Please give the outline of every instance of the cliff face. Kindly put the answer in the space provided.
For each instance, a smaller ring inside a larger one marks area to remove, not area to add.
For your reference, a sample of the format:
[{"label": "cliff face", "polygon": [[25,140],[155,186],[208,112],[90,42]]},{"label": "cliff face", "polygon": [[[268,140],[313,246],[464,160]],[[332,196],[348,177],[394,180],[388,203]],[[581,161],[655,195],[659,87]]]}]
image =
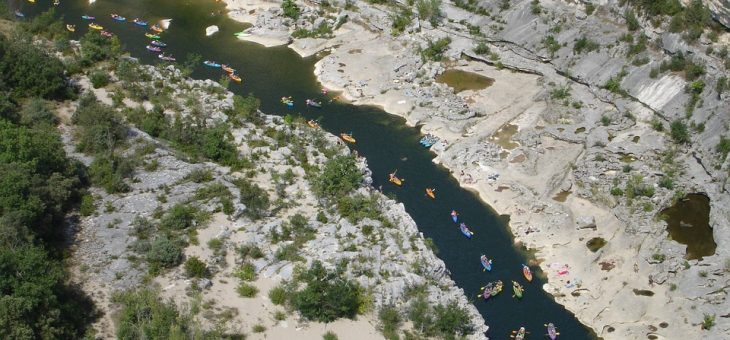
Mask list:
[{"label": "cliff face", "polygon": [[703,0],[703,2],[710,10],[714,19],[726,27],[730,29],[730,0]]}]

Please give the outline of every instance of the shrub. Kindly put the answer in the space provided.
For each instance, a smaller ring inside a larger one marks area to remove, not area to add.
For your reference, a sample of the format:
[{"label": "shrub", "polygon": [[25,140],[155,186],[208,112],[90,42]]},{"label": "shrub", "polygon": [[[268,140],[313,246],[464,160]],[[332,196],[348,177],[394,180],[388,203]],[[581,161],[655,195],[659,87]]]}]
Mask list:
[{"label": "shrub", "polygon": [[291,244],[285,245],[281,247],[275,252],[274,256],[277,260],[282,261],[297,261],[303,259],[299,255],[299,247],[293,243]]},{"label": "shrub", "polygon": [[242,297],[248,298],[252,298],[256,296],[258,294],[259,290],[254,286],[250,284],[243,282],[242,281],[237,288],[237,293]]},{"label": "shrub", "polygon": [[95,211],[96,209],[93,196],[89,194],[87,194],[82,197],[79,212],[82,216],[88,216],[92,215]]},{"label": "shrub", "polygon": [[333,332],[332,331],[328,331],[324,334],[323,335],[323,340],[338,340],[338,336]]},{"label": "shrub", "polygon": [[177,230],[181,230],[190,228],[196,226],[198,222],[198,214],[199,212],[197,208],[184,204],[178,203],[167,211],[164,217],[160,221],[160,229]]},{"label": "shrub", "polygon": [[575,41],[575,43],[573,47],[573,51],[578,54],[580,54],[584,51],[586,52],[590,52],[598,50],[601,46],[596,42],[589,39],[585,36],[582,36],[582,37]]},{"label": "shrub", "polygon": [[710,330],[715,324],[715,315],[705,314],[704,313],[703,321],[701,325],[701,328],[705,330]]},{"label": "shrub", "polygon": [[170,268],[178,265],[182,261],[183,255],[181,247],[174,243],[165,236],[159,236],[152,243],[149,251],[147,257],[148,262],[154,267]]},{"label": "shrub", "polygon": [[419,16],[422,20],[426,20],[430,22],[432,26],[436,27],[438,25],[438,21],[441,15],[441,11],[440,8],[441,4],[441,0],[417,0],[416,7]]},{"label": "shrub", "polygon": [[629,31],[635,31],[640,28],[640,26],[639,22],[634,13],[632,10],[627,10],[624,14]]},{"label": "shrub", "polygon": [[468,311],[461,307],[456,302],[452,302],[445,306],[438,305],[434,308],[435,322],[433,326],[438,334],[442,335],[445,338],[451,338],[455,335],[459,337],[473,333],[474,327],[469,320],[470,320]]},{"label": "shrub", "polygon": [[400,315],[397,309],[391,306],[386,306],[381,308],[378,314],[378,317],[380,321],[383,334],[388,338],[393,338],[397,331],[400,327],[402,320]]},{"label": "shrub", "polygon": [[274,305],[284,305],[287,301],[289,295],[288,291],[283,284],[274,287],[269,291],[268,296],[271,301]]},{"label": "shrub", "polygon": [[72,117],[72,122],[77,125],[78,143],[77,149],[89,154],[107,153],[113,150],[117,145],[122,143],[126,137],[127,133],[127,128],[123,123],[122,119],[112,108],[98,102],[92,93],[81,98],[79,105]]},{"label": "shrub", "polygon": [[726,138],[723,136],[721,136],[719,141],[715,148],[717,152],[721,154],[721,160],[724,161],[727,157],[730,152],[730,139]]},{"label": "shrub", "polygon": [[252,264],[247,262],[243,264],[239,267],[239,268],[234,274],[235,276],[241,280],[246,281],[255,281],[257,276],[255,266]]},{"label": "shrub", "polygon": [[362,175],[353,158],[348,156],[338,156],[326,162],[324,168],[312,181],[313,191],[320,197],[329,197],[331,198],[345,195],[357,187],[362,180]]},{"label": "shrub", "polygon": [[392,30],[391,34],[395,36],[401,33],[411,24],[412,20],[412,13],[410,9],[406,8],[401,8],[397,14],[390,14],[391,20],[393,21],[391,25]]},{"label": "shrub", "polygon": [[294,19],[298,19],[300,15],[300,11],[299,7],[295,4],[293,0],[284,0],[282,3],[281,7],[283,11],[284,16]]},{"label": "shrub", "polygon": [[420,53],[423,61],[440,61],[443,59],[443,55],[446,50],[451,42],[451,40],[448,36],[437,40],[435,42],[431,40],[427,40],[427,48],[420,48]]},{"label": "shrub", "polygon": [[686,144],[690,142],[690,138],[688,129],[686,124],[680,120],[676,120],[671,123],[670,128],[670,133],[672,138],[676,143],[681,144]]},{"label": "shrub", "polygon": [[554,57],[555,53],[559,50],[561,46],[559,42],[556,40],[554,36],[550,35],[549,35],[545,37],[542,42],[545,49],[547,49],[551,57]]},{"label": "shrub", "polygon": [[378,206],[378,200],[376,196],[366,196],[358,194],[359,195],[348,196],[344,196],[337,201],[337,208],[339,213],[353,223],[356,223],[366,218],[374,219],[378,220],[382,218]]},{"label": "shrub", "polygon": [[239,188],[240,202],[246,206],[244,213],[245,215],[254,220],[259,219],[266,214],[270,204],[268,193],[264,189],[244,178],[240,178],[233,182]]},{"label": "shrub", "polygon": [[300,275],[300,279],[305,283],[306,287],[302,290],[294,293],[292,297],[292,304],[301,314],[306,319],[322,322],[331,322],[341,317],[354,318],[357,314],[361,304],[361,288],[356,282],[348,280],[336,272],[326,270],[319,261],[315,261],[309,269]]},{"label": "shrub", "polygon": [[205,262],[201,261],[198,257],[194,256],[190,256],[186,261],[184,265],[185,272],[187,277],[192,278],[200,278],[209,277],[210,273]]},{"label": "shrub", "polygon": [[571,96],[571,92],[570,86],[566,86],[564,87],[556,88],[552,90],[551,89],[550,95],[552,99],[558,100],[562,100],[567,98]]},{"label": "shrub", "polygon": [[265,326],[260,324],[257,324],[253,326],[252,331],[255,333],[261,333],[267,330]]},{"label": "shrub", "polygon": [[103,71],[99,70],[92,73],[91,72],[90,79],[91,83],[94,88],[100,88],[105,86],[109,84],[109,77],[107,73]]},{"label": "shrub", "polygon": [[487,55],[490,53],[490,49],[489,48],[486,44],[485,42],[479,42],[474,49],[473,48],[474,53],[481,55]]},{"label": "shrub", "polygon": [[728,88],[728,80],[726,76],[722,76],[718,78],[716,85],[716,91],[718,94],[718,96],[722,95]]},{"label": "shrub", "polygon": [[122,158],[115,155],[102,155],[96,157],[89,167],[89,174],[91,182],[95,185],[104,188],[106,192],[111,194],[121,192],[125,192],[129,190],[129,185],[124,182],[124,179],[130,177],[133,173],[134,166],[129,158]]},{"label": "shrub", "polygon": [[246,244],[239,247],[237,251],[239,255],[242,260],[246,260],[248,258],[258,259],[263,257],[264,255],[261,249],[257,245],[253,244]]}]

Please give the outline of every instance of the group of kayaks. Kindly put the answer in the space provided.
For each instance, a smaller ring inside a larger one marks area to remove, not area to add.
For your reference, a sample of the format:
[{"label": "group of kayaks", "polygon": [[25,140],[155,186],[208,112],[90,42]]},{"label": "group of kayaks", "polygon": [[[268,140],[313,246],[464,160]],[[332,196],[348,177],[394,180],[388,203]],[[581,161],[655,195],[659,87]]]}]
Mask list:
[{"label": "group of kayaks", "polygon": [[[151,40],[149,44],[145,46],[147,50],[154,53],[159,53],[157,57],[161,60],[171,62],[175,62],[176,58],[171,55],[163,53],[163,49],[168,45],[166,43],[162,42],[159,33],[161,33],[165,30],[159,25],[155,24],[150,27],[151,32],[146,32],[145,36]],[[108,31],[104,30],[104,27],[94,22],[93,21],[97,18],[89,15],[83,15],[80,17],[84,20],[92,21],[88,26],[91,29],[100,31],[100,34],[105,37],[110,38],[114,36],[114,34]],[[150,24],[140,18],[136,18],[130,21],[137,26],[146,27]],[[114,13],[109,16],[114,20],[120,22],[124,22],[128,19],[120,15]],[[68,31],[75,32],[76,28],[76,25],[67,24],[66,27]]]},{"label": "group of kayaks", "polygon": [[212,68],[218,68],[222,69],[229,78],[235,82],[240,83],[242,82],[242,78],[237,74],[235,69],[230,66],[226,64],[221,64],[214,61],[208,60],[206,60],[202,63],[206,66]]},{"label": "group of kayaks", "polygon": [[427,148],[429,148],[440,140],[437,136],[431,134],[427,134],[419,140],[419,144]]},{"label": "group of kayaks", "polygon": [[[556,340],[559,334],[556,327],[553,323],[549,323],[544,325],[546,328],[547,333],[546,336],[551,340]],[[518,330],[512,331],[510,338],[517,340],[524,340],[526,336],[529,332],[524,327],[520,327]]]},{"label": "group of kayaks", "polygon": [[[499,281],[489,283],[485,286],[481,288],[480,296],[487,300],[491,297],[499,293],[502,289],[502,280],[497,280]],[[520,299],[522,298],[524,291],[524,287],[513,279],[512,284],[514,293],[513,297]],[[483,267],[483,271],[491,271],[492,267],[492,260],[485,255],[481,255],[480,260]],[[531,282],[533,277],[532,273],[530,269],[526,264],[522,264],[522,271],[523,275],[528,282]]]},{"label": "group of kayaks", "polygon": [[[397,177],[397,170],[393,171],[395,172],[389,174],[389,182],[397,186],[402,186],[405,179]],[[435,199],[436,198],[435,193],[436,193],[436,189],[434,188],[430,188],[430,187],[425,189],[425,195],[431,199]]]},{"label": "group of kayaks", "polygon": [[[294,105],[294,101],[291,96],[285,96],[281,98],[281,103],[285,105],[291,109]],[[322,102],[311,99],[306,99],[305,101],[305,105],[308,106],[317,108],[321,108],[322,106]]]}]

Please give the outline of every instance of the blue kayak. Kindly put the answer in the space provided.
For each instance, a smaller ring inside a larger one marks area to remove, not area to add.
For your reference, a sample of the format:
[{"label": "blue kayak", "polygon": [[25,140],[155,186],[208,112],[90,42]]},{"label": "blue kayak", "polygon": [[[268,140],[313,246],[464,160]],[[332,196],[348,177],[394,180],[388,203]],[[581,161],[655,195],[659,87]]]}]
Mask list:
[{"label": "blue kayak", "polygon": [[212,61],[207,60],[203,62],[203,64],[209,67],[218,68],[222,67],[220,66],[222,65]]},{"label": "blue kayak", "polygon": [[454,223],[457,223],[458,219],[458,213],[454,210],[452,210],[451,215],[451,217]]},{"label": "blue kayak", "polygon": [[473,231],[472,233],[467,226],[463,223],[460,224],[460,229],[463,235],[468,238],[470,239],[473,235]]},{"label": "blue kayak", "polygon": [[485,254],[480,257],[480,261],[482,265],[486,271],[491,271],[492,267],[492,260],[488,259]]}]

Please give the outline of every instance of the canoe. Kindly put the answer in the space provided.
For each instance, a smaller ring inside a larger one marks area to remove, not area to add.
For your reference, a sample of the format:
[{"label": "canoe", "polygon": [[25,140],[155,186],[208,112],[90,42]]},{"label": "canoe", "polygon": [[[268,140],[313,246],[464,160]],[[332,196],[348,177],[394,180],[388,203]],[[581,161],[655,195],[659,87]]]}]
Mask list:
[{"label": "canoe", "polygon": [[486,255],[482,255],[480,258],[480,261],[482,265],[486,271],[491,271],[492,267],[492,260],[488,259]]},{"label": "canoe", "polygon": [[402,184],[402,180],[394,175],[395,174],[391,174],[389,180],[392,183],[398,186],[401,186]]},{"label": "canoe", "polygon": [[75,32],[75,25],[73,25],[67,24],[66,27],[67,30],[71,32]]},{"label": "canoe", "polygon": [[110,32],[106,31],[101,31],[100,34],[105,37],[109,38],[113,37],[114,34]]},{"label": "canoe", "polygon": [[307,121],[307,124],[312,128],[319,128],[319,124],[315,121],[314,120],[311,120]]},{"label": "canoe", "polygon": [[556,340],[559,334],[554,324],[552,323],[548,323],[547,326],[547,331],[548,337],[552,340]]},{"label": "canoe", "polygon": [[494,287],[493,283],[489,283],[484,287],[482,287],[482,291],[480,295],[485,299],[483,300],[488,300],[492,295],[492,291]]},{"label": "canoe", "polygon": [[494,286],[491,292],[491,296],[493,297],[499,294],[503,289],[503,284],[501,280],[498,280]]},{"label": "canoe", "polygon": [[426,188],[425,191],[426,191],[426,195],[432,199],[435,199],[435,189],[431,188]]},{"label": "canoe", "polygon": [[145,33],[145,36],[148,38],[156,40],[160,39],[160,36],[158,35],[153,34],[149,33]]},{"label": "canoe", "polygon": [[514,295],[515,296],[519,299],[521,299],[523,295],[524,289],[520,284],[514,281],[512,281],[513,285],[513,289]]},{"label": "canoe", "polygon": [[140,26],[147,26],[148,24],[149,23],[138,18],[135,18],[132,22],[137,25]]},{"label": "canoe", "polygon": [[525,339],[526,331],[524,327],[519,327],[521,328],[517,331],[514,331],[512,332],[517,334],[510,336],[512,337],[516,340],[523,340]]},{"label": "canoe", "polygon": [[463,223],[461,223],[460,226],[460,230],[464,236],[470,239],[473,235],[473,231],[472,233],[467,226]]},{"label": "canoe", "polygon": [[95,17],[93,16],[86,15],[82,15],[81,18],[85,20],[95,20]]},{"label": "canoe", "polygon": [[522,267],[524,277],[525,277],[528,282],[531,282],[533,277],[531,271],[527,265],[522,264],[523,268]]},{"label": "canoe", "polygon": [[167,56],[162,53],[158,55],[158,58],[165,61],[169,61],[173,62],[177,59],[171,56]]},{"label": "canoe", "polygon": [[220,68],[221,66],[221,64],[219,64],[213,61],[206,60],[202,63],[206,66],[216,68]]},{"label": "canoe", "polygon": [[160,47],[147,45],[146,48],[148,51],[155,52],[160,52],[163,50]]},{"label": "canoe", "polygon": [[153,31],[160,33],[164,31],[164,29],[158,25],[156,24],[152,26],[149,28]]},{"label": "canoe", "polygon": [[97,30],[102,30],[103,28],[103,27],[99,25],[94,23],[90,23],[88,26],[89,26],[89,28]]},{"label": "canoe", "polygon": [[152,40],[150,43],[151,45],[159,47],[166,47],[167,45],[166,43],[156,40]]},{"label": "canoe", "polygon": [[228,76],[230,79],[234,81],[239,83],[242,82],[242,78],[239,76],[235,74],[231,73],[229,73]]},{"label": "canoe", "polygon": [[356,143],[356,139],[352,137],[352,135],[344,133],[341,133],[340,135],[341,139],[345,141],[345,142],[354,143],[352,144]]},{"label": "canoe", "polygon": [[235,69],[225,64],[221,64],[221,66],[222,70],[228,73],[235,73],[236,71]]},{"label": "canoe", "polygon": [[458,213],[454,210],[452,210],[451,215],[450,213],[453,222],[456,223],[457,223],[458,219]]},{"label": "canoe", "polygon": [[117,14],[112,14],[110,15],[113,20],[120,21],[126,21],[126,18]]},{"label": "canoe", "polygon": [[313,100],[307,99],[306,98],[305,103],[308,106],[319,108],[321,108],[321,102],[317,102]]}]

